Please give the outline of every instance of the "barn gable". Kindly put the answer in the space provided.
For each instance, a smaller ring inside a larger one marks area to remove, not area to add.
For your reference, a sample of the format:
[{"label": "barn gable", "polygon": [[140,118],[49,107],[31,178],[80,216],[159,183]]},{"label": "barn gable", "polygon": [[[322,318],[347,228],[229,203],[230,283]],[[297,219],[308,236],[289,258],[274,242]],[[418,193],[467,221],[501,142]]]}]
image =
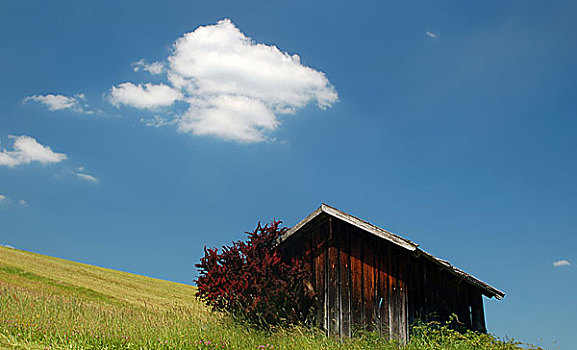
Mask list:
[{"label": "barn gable", "polygon": [[417,244],[367,222],[323,204],[280,238],[280,243],[287,255],[301,257],[311,274],[311,280],[307,281],[317,293],[317,323],[331,335],[350,336],[357,329],[371,329],[403,342],[407,340],[409,325],[417,319],[426,321],[434,319],[441,320],[447,319],[451,314],[456,314],[460,323],[470,329],[485,331],[482,295],[502,299],[504,293],[444,261],[420,249]]}]

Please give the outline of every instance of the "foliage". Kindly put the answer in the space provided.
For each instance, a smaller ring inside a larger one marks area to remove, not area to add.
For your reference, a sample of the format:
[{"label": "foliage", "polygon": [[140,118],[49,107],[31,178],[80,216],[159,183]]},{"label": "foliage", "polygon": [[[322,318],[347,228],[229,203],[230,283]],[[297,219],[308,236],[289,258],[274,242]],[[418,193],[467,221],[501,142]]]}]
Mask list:
[{"label": "foliage", "polygon": [[540,347],[530,346],[525,347],[523,343],[514,341],[513,339],[503,341],[496,338],[492,335],[469,330],[457,330],[454,326],[454,317],[451,317],[446,323],[432,322],[425,324],[418,324],[412,327],[411,340],[408,345],[412,349],[445,350],[473,350],[480,349],[503,350],[516,350],[524,348],[530,350],[544,350]]},{"label": "foliage", "polygon": [[278,238],[288,229],[279,227],[281,221],[273,221],[263,227],[259,222],[254,232],[247,232],[248,238],[246,242],[238,241],[229,246],[223,246],[221,252],[216,249],[205,249],[205,255],[196,266],[199,270],[197,297],[215,310],[227,312],[251,324],[266,327],[306,322],[312,311],[314,294],[304,288],[303,281],[308,275],[300,260],[293,258],[288,262],[281,257],[282,253],[277,244]]}]

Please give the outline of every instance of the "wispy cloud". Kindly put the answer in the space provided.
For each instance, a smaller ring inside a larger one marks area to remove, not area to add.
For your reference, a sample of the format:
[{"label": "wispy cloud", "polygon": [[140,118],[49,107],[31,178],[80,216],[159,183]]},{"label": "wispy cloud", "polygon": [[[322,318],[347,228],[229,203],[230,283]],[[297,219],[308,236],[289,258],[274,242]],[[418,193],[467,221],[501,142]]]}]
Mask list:
[{"label": "wispy cloud", "polygon": [[85,114],[93,114],[94,112],[90,107],[86,101],[84,94],[76,94],[72,96],[67,96],[60,94],[48,94],[44,95],[34,95],[26,97],[23,101],[24,103],[31,102],[39,103],[51,111],[71,110],[72,111]]},{"label": "wispy cloud", "polygon": [[18,205],[23,207],[27,207],[27,203],[26,201],[22,199],[16,200],[8,197],[8,196],[1,194],[0,195],[0,205],[4,205],[12,207],[15,205]]},{"label": "wispy cloud", "polygon": [[153,75],[157,75],[162,74],[165,70],[165,68],[164,63],[160,62],[156,62],[148,63],[143,59],[140,60],[131,64],[132,68],[133,67],[134,72],[145,71]]},{"label": "wispy cloud", "polygon": [[94,184],[98,184],[100,180],[96,177],[90,174],[88,174],[83,166],[78,166],[75,171],[72,171],[72,174],[76,176],[78,179]]},{"label": "wispy cloud", "polygon": [[176,124],[176,120],[167,118],[164,118],[157,115],[155,115],[151,118],[142,118],[139,120],[147,126],[158,128],[168,125]]},{"label": "wispy cloud", "polygon": [[555,267],[570,266],[571,264],[568,260],[562,259],[564,260],[560,260],[553,262],[553,266]]},{"label": "wispy cloud", "polygon": [[433,38],[437,38],[437,34],[433,32],[427,30],[425,33],[428,37]]},{"label": "wispy cloud", "polygon": [[74,173],[79,179],[95,184],[99,183],[99,179],[95,177],[92,175],[85,173],[76,172]]},{"label": "wispy cloud", "polygon": [[279,50],[276,46],[257,43],[243,33],[229,20],[224,19],[213,25],[201,26],[177,39],[173,45],[172,53],[165,62],[147,63],[143,60],[133,63],[134,71],[145,70],[152,74],[165,73],[166,81],[159,84],[126,82],[112,87],[109,93],[109,101],[117,107],[128,106],[148,110],[163,108],[167,114],[154,117],[152,121],[143,119],[153,126],[172,124],[170,120],[174,121],[179,131],[195,135],[207,135],[238,142],[259,142],[267,139],[267,135],[280,127],[278,116],[291,114],[313,102],[321,109],[328,108],[338,100],[338,94],[324,73],[302,64],[299,56]]},{"label": "wispy cloud", "polygon": [[67,156],[64,154],[55,152],[48,146],[42,145],[35,139],[32,137],[23,135],[21,136],[10,136],[10,138],[14,139],[13,150],[0,149],[0,166],[4,166],[13,167],[34,162],[38,162],[44,164],[57,163],[66,160]]}]

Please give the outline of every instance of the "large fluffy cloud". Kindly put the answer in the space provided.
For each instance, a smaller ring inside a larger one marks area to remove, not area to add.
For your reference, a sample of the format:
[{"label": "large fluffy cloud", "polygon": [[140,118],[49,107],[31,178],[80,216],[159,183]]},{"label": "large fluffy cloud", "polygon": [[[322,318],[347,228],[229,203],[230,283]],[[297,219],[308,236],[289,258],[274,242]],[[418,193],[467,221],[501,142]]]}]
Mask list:
[{"label": "large fluffy cloud", "polygon": [[38,162],[44,164],[57,163],[63,161],[68,157],[64,154],[55,152],[49,147],[41,144],[35,139],[29,136],[22,135],[24,136],[11,136],[14,140],[13,150],[0,149],[0,166],[5,166],[12,167],[33,162]]},{"label": "large fluffy cloud", "polygon": [[[169,106],[179,99],[188,105],[185,111],[178,114],[175,121],[180,131],[198,135],[209,135],[240,142],[257,142],[265,139],[267,133],[275,130],[279,126],[278,115],[295,113],[299,109],[313,102],[323,110],[337,101],[338,95],[324,73],[303,65],[299,56],[280,51],[276,46],[257,43],[245,35],[229,20],[225,19],[214,25],[202,26],[176,40],[166,64],[158,63],[159,67],[166,67],[167,85],[123,83],[110,89],[110,100],[115,106],[126,105],[143,109],[150,109]],[[144,61],[139,61],[138,66],[144,66]]]}]

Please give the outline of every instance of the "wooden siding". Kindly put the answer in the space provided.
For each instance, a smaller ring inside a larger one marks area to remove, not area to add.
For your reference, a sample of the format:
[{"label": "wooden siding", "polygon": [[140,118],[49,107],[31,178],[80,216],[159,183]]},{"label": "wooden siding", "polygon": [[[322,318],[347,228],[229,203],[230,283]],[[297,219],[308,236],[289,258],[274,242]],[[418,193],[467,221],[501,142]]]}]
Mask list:
[{"label": "wooden siding", "polygon": [[308,222],[281,244],[289,256],[303,257],[305,266],[311,273],[309,282],[316,292],[317,325],[321,327],[330,335],[340,337],[349,337],[359,330],[374,330],[388,338],[407,342],[410,324],[416,321],[447,320],[451,314],[455,313],[461,325],[470,329],[485,331],[482,295],[479,288],[458,278],[427,259],[335,217],[323,214]]},{"label": "wooden siding", "polygon": [[427,259],[410,256],[408,272],[410,276],[408,282],[409,287],[408,296],[410,301],[409,308],[409,324],[418,320],[426,322],[434,320],[444,322],[454,313],[457,317],[455,325],[482,332],[486,332],[484,317],[482,294],[479,288],[464,281],[449,273]]}]

